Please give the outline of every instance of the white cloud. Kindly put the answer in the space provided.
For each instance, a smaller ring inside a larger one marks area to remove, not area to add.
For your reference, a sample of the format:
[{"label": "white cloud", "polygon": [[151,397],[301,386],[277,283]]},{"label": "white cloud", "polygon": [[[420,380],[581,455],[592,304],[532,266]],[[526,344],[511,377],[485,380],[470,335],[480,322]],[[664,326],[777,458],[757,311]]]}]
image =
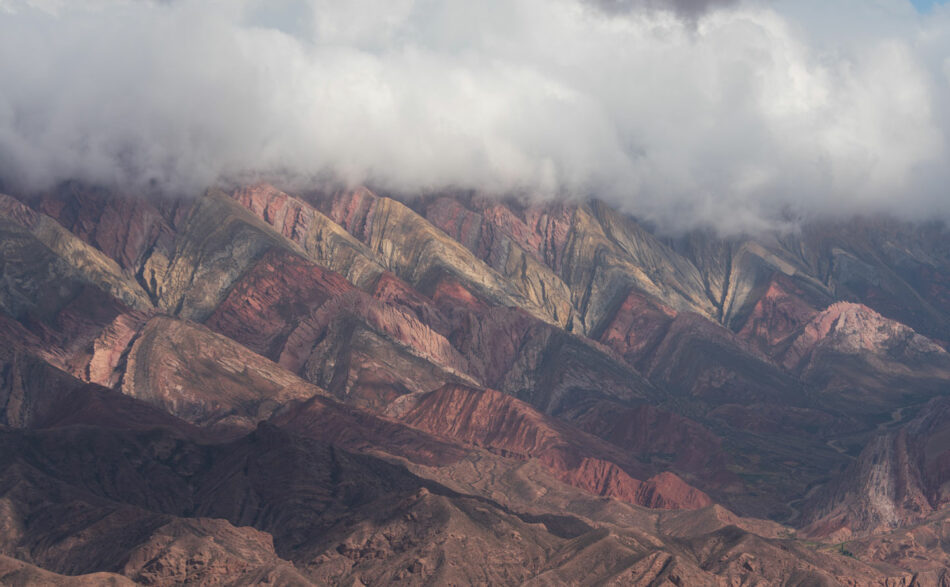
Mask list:
[{"label": "white cloud", "polygon": [[525,190],[545,195],[594,195],[621,203],[631,211],[672,227],[709,221],[725,229],[752,228],[784,215],[884,211],[920,216],[950,213],[943,185],[950,185],[947,53],[950,48],[950,11],[919,16],[902,0],[774,3],[680,2],[679,14],[576,0],[358,0],[276,0],[60,3],[54,11],[2,0],[0,32],[0,177],[34,186],[71,177],[100,182],[156,182],[167,189],[197,190],[222,178],[250,171],[279,172],[305,177],[327,174],[407,192],[458,185],[496,192]]}]

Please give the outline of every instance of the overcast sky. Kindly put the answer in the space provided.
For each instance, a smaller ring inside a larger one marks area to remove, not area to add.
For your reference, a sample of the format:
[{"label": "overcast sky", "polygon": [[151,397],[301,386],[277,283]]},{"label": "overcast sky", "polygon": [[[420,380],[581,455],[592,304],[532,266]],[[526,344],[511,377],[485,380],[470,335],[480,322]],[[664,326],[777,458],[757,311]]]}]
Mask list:
[{"label": "overcast sky", "polygon": [[709,222],[726,230],[751,229],[788,217],[887,212],[915,218],[950,217],[950,5],[918,6],[907,0],[226,0],[214,1],[0,0],[0,175],[8,185],[39,187],[68,178],[130,186],[151,182],[168,190],[196,192],[223,179],[273,172],[301,180],[329,176],[407,193],[454,187],[552,197],[599,197],[672,228]]}]

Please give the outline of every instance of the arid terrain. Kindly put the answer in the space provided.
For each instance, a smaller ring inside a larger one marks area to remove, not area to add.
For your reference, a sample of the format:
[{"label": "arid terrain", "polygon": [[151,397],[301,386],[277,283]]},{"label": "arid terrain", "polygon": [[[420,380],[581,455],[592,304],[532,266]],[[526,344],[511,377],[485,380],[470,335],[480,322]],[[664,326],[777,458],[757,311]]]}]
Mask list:
[{"label": "arid terrain", "polygon": [[173,198],[118,192],[68,182],[51,191],[0,194],[0,583],[14,585],[385,585],[828,585],[906,587],[950,587],[950,232],[941,224],[910,224],[880,216],[803,224],[798,230],[726,238],[705,230],[669,236],[602,202],[491,198],[468,192],[393,198],[368,188],[295,190],[257,184]]}]

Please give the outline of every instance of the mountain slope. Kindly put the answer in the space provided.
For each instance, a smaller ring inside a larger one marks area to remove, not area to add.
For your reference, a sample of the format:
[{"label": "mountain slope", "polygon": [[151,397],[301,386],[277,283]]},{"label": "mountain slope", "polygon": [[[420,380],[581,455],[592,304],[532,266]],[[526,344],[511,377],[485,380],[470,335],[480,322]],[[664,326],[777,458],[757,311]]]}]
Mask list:
[{"label": "mountain slope", "polygon": [[403,201],[368,189],[286,191],[262,184],[184,198],[147,199],[72,183],[46,193],[0,196],[0,431],[6,447],[2,475],[3,563],[23,577],[109,572],[141,582],[254,583],[623,583],[911,585],[940,580],[946,497],[943,396],[950,387],[950,363],[945,347],[946,231],[873,219],[803,227],[801,233],[722,238],[702,230],[676,237],[661,235],[601,202],[542,202],[442,194]]}]

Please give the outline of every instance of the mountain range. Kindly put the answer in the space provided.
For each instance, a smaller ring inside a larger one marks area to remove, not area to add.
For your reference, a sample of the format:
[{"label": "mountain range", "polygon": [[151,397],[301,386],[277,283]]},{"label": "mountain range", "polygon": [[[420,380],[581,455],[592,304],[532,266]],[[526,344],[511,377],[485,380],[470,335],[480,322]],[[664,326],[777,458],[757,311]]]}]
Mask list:
[{"label": "mountain range", "polygon": [[0,582],[14,585],[503,584],[950,586],[950,232],[941,223],[913,224],[881,216],[807,222],[793,229],[733,237],[702,229],[670,236],[601,201],[546,201],[446,192],[399,199],[366,187],[294,189],[262,184],[213,189],[188,197],[146,196],[69,182],[48,191],[0,194]]}]

